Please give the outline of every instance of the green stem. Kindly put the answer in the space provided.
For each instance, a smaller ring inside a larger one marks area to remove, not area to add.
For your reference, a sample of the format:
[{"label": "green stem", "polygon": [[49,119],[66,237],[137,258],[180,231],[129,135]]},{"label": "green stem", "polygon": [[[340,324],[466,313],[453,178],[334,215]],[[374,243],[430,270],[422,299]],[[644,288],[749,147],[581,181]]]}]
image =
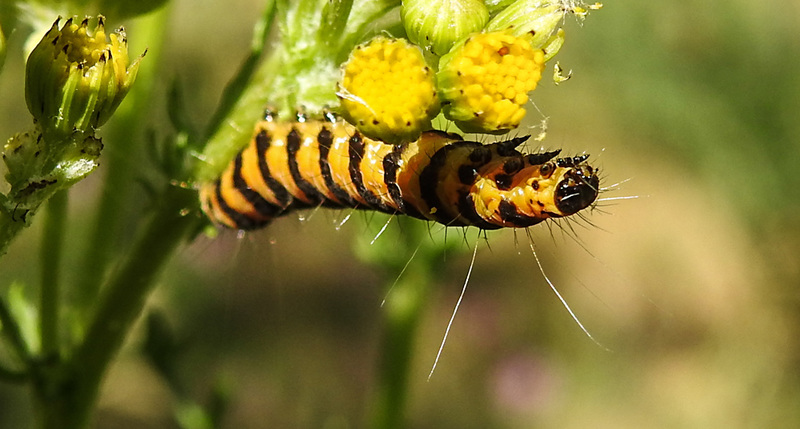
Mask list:
[{"label": "green stem", "polygon": [[68,203],[68,192],[64,190],[56,193],[46,204],[45,211],[44,228],[40,252],[41,262],[41,282],[39,315],[40,319],[41,353],[41,358],[46,361],[57,360],[60,346],[58,329],[60,311],[61,293],[59,272],[61,263]]},{"label": "green stem", "polygon": [[196,193],[170,185],[161,195],[157,202],[158,209],[151,213],[130,253],[120,268],[109,280],[101,295],[83,341],[76,349],[70,360],[64,363],[56,377],[51,373],[46,374],[49,386],[36,383],[35,396],[42,428],[80,429],[85,427],[96,399],[102,378],[145,305],[147,296],[154,286],[157,275],[178,247],[197,226],[198,217],[181,216],[180,212],[188,207],[196,206]]}]

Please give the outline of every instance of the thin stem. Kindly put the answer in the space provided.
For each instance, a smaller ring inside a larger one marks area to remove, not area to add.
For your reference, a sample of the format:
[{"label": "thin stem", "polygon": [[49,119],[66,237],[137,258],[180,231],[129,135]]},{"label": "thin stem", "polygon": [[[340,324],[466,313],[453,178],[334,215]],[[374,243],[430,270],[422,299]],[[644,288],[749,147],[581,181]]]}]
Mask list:
[{"label": "thin stem", "polygon": [[63,251],[63,245],[68,203],[68,192],[64,190],[57,193],[49,200],[45,207],[44,229],[40,251],[41,263],[41,282],[39,315],[40,321],[41,353],[42,359],[46,361],[57,360],[60,345],[58,328],[59,323],[61,295],[60,280],[60,268]]}]

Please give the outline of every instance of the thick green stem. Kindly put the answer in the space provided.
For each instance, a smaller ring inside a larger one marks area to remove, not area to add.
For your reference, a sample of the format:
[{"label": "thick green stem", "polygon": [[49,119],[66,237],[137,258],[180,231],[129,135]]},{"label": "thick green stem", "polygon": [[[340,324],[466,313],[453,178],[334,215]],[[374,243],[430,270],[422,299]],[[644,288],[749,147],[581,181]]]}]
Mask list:
[{"label": "thick green stem", "polygon": [[180,215],[182,210],[196,205],[196,193],[176,187],[168,187],[157,202],[158,209],[153,211],[144,226],[135,245],[121,267],[109,280],[101,295],[83,341],[57,373],[51,372],[42,375],[42,383],[36,383],[35,396],[40,418],[40,427],[47,429],[79,429],[85,427],[96,398],[102,378],[112,360],[119,350],[125,338],[145,306],[147,296],[154,286],[157,275],[173,253],[187,237],[188,233],[196,228],[198,218]]},{"label": "thick green stem", "polygon": [[57,360],[60,346],[59,328],[61,294],[60,281],[60,269],[65,231],[68,201],[68,192],[64,190],[58,192],[50,199],[45,207],[44,229],[40,251],[41,263],[41,283],[39,317],[40,321],[41,359],[47,361]]}]

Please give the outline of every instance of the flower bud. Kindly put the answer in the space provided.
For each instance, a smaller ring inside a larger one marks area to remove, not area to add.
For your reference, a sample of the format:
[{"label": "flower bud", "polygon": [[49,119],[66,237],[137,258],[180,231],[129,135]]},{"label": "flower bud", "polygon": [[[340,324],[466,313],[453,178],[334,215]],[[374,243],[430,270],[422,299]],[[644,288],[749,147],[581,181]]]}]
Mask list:
[{"label": "flower bud", "polygon": [[437,55],[443,55],[449,51],[453,44],[471,34],[482,30],[489,18],[489,12],[485,4],[480,0],[405,0],[402,5],[401,14],[404,27],[410,41],[429,50]]},{"label": "flower bud", "polygon": [[539,49],[533,49],[527,38],[515,37],[508,31],[476,34],[455,48],[441,59],[437,80],[445,116],[454,121],[464,132],[495,133],[504,133],[517,127],[525,115],[525,110],[522,106],[528,101],[528,93],[536,88],[544,67],[544,53]]},{"label": "flower bud", "polygon": [[426,64],[420,49],[404,40],[378,37],[364,45],[356,46],[346,63],[342,67],[342,76],[337,94],[341,101],[341,113],[344,118],[355,126],[365,135],[392,143],[400,143],[415,140],[422,132],[431,128],[431,119],[440,111],[435,88],[433,72]]},{"label": "flower bud", "polygon": [[123,29],[116,30],[107,41],[104,29],[104,18],[99,16],[95,30],[90,34],[88,30],[89,17],[78,23],[70,17],[59,30],[59,18],[31,53],[26,66],[26,99],[29,110],[45,133],[53,131],[66,135],[76,130],[90,133],[108,120],[129,90],[135,78],[141,57],[129,64],[126,36]]}]

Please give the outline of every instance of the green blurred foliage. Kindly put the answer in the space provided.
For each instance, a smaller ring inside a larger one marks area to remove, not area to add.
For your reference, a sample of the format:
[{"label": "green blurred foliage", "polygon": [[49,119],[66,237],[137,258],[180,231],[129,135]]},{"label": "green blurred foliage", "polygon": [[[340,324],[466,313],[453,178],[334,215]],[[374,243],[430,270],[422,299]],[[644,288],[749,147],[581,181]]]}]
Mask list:
[{"label": "green blurred foliage", "polygon": [[[714,1],[649,2],[618,0],[591,14],[582,27],[570,22],[559,61],[574,77],[557,88],[544,81],[531,98],[550,119],[545,147],[590,153],[602,169],[605,184],[623,183],[601,197],[639,196],[634,200],[604,201],[588,220],[532,228],[544,268],[589,329],[612,352],[603,351],[582,334],[543,281],[522,232],[500,231],[476,238],[476,231],[448,230],[447,242],[458,247],[440,259],[443,282],[431,293],[428,313],[422,322],[411,371],[409,428],[786,427],[800,426],[800,327],[799,208],[797,163],[800,158],[800,83],[798,79],[800,6],[783,2]],[[341,229],[336,226],[349,213],[321,210],[279,220],[267,229],[240,239],[228,231],[213,240],[200,238],[166,274],[150,305],[164,312],[180,341],[180,365],[174,372],[192,398],[211,398],[220,379],[233,381],[223,427],[362,427],[375,378],[382,301],[395,278],[356,261],[352,238],[383,222],[357,211]],[[211,115],[224,85],[247,54],[252,26],[261,10],[259,1],[237,0],[233,2],[174,2],[156,84],[161,91],[150,107],[148,122],[157,133],[167,129],[166,93],[172,79],[180,79],[195,123],[204,123]],[[139,352],[147,336],[139,329],[106,381],[95,427],[174,427],[171,389]],[[22,62],[12,54],[24,40],[6,32],[9,54],[0,78],[0,135],[11,136],[25,107],[20,87]],[[29,261],[40,232],[36,226],[16,242],[0,266],[0,292],[13,282],[35,284],[35,266]],[[26,389],[0,384],[0,428],[30,426]],[[469,256],[476,239],[481,241],[474,273],[436,372],[429,383],[426,379],[469,265]],[[103,177],[98,174],[73,190],[71,212],[78,216],[91,212]],[[410,257],[414,245],[396,246]],[[136,34],[136,21],[129,22],[128,34]],[[69,232],[77,243],[84,230]],[[78,260],[67,248],[66,263]]]}]

